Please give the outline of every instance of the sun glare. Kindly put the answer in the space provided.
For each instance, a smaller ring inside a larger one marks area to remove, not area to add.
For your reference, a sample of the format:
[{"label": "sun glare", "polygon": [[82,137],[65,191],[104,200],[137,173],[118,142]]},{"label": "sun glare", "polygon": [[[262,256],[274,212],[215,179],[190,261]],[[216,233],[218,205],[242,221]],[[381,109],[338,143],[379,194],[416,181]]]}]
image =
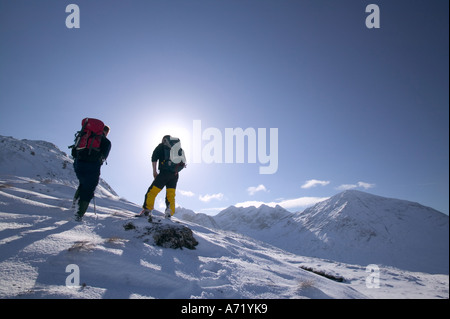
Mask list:
[{"label": "sun glare", "polygon": [[159,123],[155,126],[148,128],[147,133],[148,138],[148,142],[153,148],[157,146],[162,140],[163,136],[168,135],[179,138],[181,143],[181,146],[185,153],[188,160],[190,158],[189,154],[191,153],[192,127],[190,127],[185,123],[181,121],[172,121],[165,123]]}]

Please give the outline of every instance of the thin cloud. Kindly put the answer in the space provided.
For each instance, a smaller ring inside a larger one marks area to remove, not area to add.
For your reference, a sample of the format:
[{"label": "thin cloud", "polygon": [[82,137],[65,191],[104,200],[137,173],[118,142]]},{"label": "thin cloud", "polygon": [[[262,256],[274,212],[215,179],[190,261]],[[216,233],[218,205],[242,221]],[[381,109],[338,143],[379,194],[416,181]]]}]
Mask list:
[{"label": "thin cloud", "polygon": [[265,186],[261,184],[255,187],[251,187],[247,188],[247,191],[249,194],[251,196],[258,192],[262,191],[267,192],[267,190]]},{"label": "thin cloud", "polygon": [[375,184],[373,184],[362,182],[358,182],[358,186],[362,188],[367,189],[375,187]]},{"label": "thin cloud", "polygon": [[318,186],[318,185],[323,186],[329,185],[330,181],[322,181],[314,179],[312,179],[307,181],[301,186],[301,188],[306,189]]},{"label": "thin cloud", "polygon": [[348,190],[352,189],[359,188],[369,189],[375,187],[375,184],[368,183],[364,182],[359,182],[356,184],[343,184],[337,187],[336,189],[341,190]]},{"label": "thin cloud", "polygon": [[200,195],[199,197],[200,201],[205,202],[209,202],[214,199],[215,200],[222,200],[224,195],[221,193],[216,193],[218,194],[214,194]]},{"label": "thin cloud", "polygon": [[177,192],[184,196],[188,197],[192,197],[196,195],[192,192],[191,191],[177,190]]}]

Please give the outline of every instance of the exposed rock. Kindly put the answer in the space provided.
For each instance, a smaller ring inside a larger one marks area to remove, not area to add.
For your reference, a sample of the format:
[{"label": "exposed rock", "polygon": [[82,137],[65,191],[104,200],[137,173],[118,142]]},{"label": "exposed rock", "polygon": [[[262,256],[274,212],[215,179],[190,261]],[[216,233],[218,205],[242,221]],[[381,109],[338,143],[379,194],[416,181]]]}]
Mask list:
[{"label": "exposed rock", "polygon": [[139,233],[138,238],[142,238],[145,242],[149,242],[149,240],[153,239],[155,245],[166,248],[181,249],[184,247],[192,250],[198,245],[198,241],[195,238],[191,229],[186,226],[165,220],[162,220],[158,222],[149,222],[150,226],[141,227],[135,226],[131,221],[122,226],[127,230],[134,230]]}]

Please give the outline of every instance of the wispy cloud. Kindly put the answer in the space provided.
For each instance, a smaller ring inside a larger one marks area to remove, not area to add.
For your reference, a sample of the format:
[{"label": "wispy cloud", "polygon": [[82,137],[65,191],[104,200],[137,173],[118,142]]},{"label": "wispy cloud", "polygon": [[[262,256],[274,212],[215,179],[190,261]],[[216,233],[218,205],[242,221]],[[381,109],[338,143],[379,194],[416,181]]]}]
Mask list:
[{"label": "wispy cloud", "polygon": [[225,196],[221,193],[216,193],[218,194],[214,194],[200,195],[199,198],[202,202],[209,202],[214,199],[216,200],[220,200],[224,198],[222,197]]},{"label": "wispy cloud", "polygon": [[188,197],[192,197],[196,195],[193,192],[189,191],[181,190],[177,190],[177,192],[184,196]]},{"label": "wispy cloud", "polygon": [[301,188],[306,189],[318,186],[318,185],[323,186],[329,185],[330,181],[322,181],[314,179],[312,179],[307,181],[301,186]]},{"label": "wispy cloud", "polygon": [[258,192],[262,191],[267,192],[267,190],[265,186],[261,184],[255,187],[251,187],[247,188],[247,192],[252,196],[253,195],[257,192]]},{"label": "wispy cloud", "polygon": [[298,198],[276,201],[269,202],[257,201],[247,201],[235,204],[236,207],[248,207],[253,206],[258,207],[264,204],[271,207],[274,207],[278,205],[286,209],[300,208],[305,207],[311,206],[321,201],[328,199],[330,197],[302,197]]},{"label": "wispy cloud", "polygon": [[375,187],[375,184],[368,183],[364,182],[359,182],[356,184],[343,184],[337,187],[336,189],[341,190],[347,190],[357,188],[362,188],[367,189]]},{"label": "wispy cloud", "polygon": [[373,184],[362,182],[358,182],[358,186],[363,188],[366,189],[367,189],[375,187],[375,184]]}]

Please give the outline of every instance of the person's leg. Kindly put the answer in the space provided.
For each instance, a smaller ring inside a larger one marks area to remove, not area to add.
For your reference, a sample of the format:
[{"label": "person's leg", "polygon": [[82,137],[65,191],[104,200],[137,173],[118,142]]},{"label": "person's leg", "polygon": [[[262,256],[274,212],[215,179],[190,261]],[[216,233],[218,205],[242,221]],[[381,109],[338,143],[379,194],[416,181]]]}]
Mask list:
[{"label": "person's leg", "polygon": [[145,195],[144,206],[143,204],[143,209],[148,210],[150,211],[154,209],[154,204],[156,197],[159,193],[161,190],[162,189],[152,184],[149,188]]},{"label": "person's leg", "polygon": [[146,210],[150,211],[154,209],[154,204],[156,197],[165,185],[167,181],[168,176],[162,172],[160,172],[154,180],[150,187],[148,189],[145,195],[143,207],[144,210]]},{"label": "person's leg", "polygon": [[79,200],[80,194],[80,186],[79,186],[76,191],[74,195],[73,201],[72,204],[72,209],[73,207],[74,209],[77,204]]},{"label": "person's leg", "polygon": [[[169,203],[169,207],[170,215],[173,216],[175,212],[175,189],[173,188],[167,188],[167,198]],[[170,216],[165,216],[168,217]]]},{"label": "person's leg", "polygon": [[175,212],[175,203],[176,187],[178,179],[178,174],[171,176],[166,185],[166,206],[168,203],[168,207],[170,210],[170,215],[173,216]]},{"label": "person's leg", "polygon": [[78,203],[78,208],[76,213],[75,214],[75,220],[77,221],[81,221],[89,206],[89,202],[88,201],[84,201],[80,200]]},{"label": "person's leg", "polygon": [[83,217],[87,210],[90,202],[94,195],[95,190],[99,182],[100,174],[100,169],[101,165],[97,163],[83,162],[78,162],[76,169],[76,174],[79,180],[80,184],[76,194],[79,198],[78,203],[78,209],[76,213],[77,218],[79,221]]}]

